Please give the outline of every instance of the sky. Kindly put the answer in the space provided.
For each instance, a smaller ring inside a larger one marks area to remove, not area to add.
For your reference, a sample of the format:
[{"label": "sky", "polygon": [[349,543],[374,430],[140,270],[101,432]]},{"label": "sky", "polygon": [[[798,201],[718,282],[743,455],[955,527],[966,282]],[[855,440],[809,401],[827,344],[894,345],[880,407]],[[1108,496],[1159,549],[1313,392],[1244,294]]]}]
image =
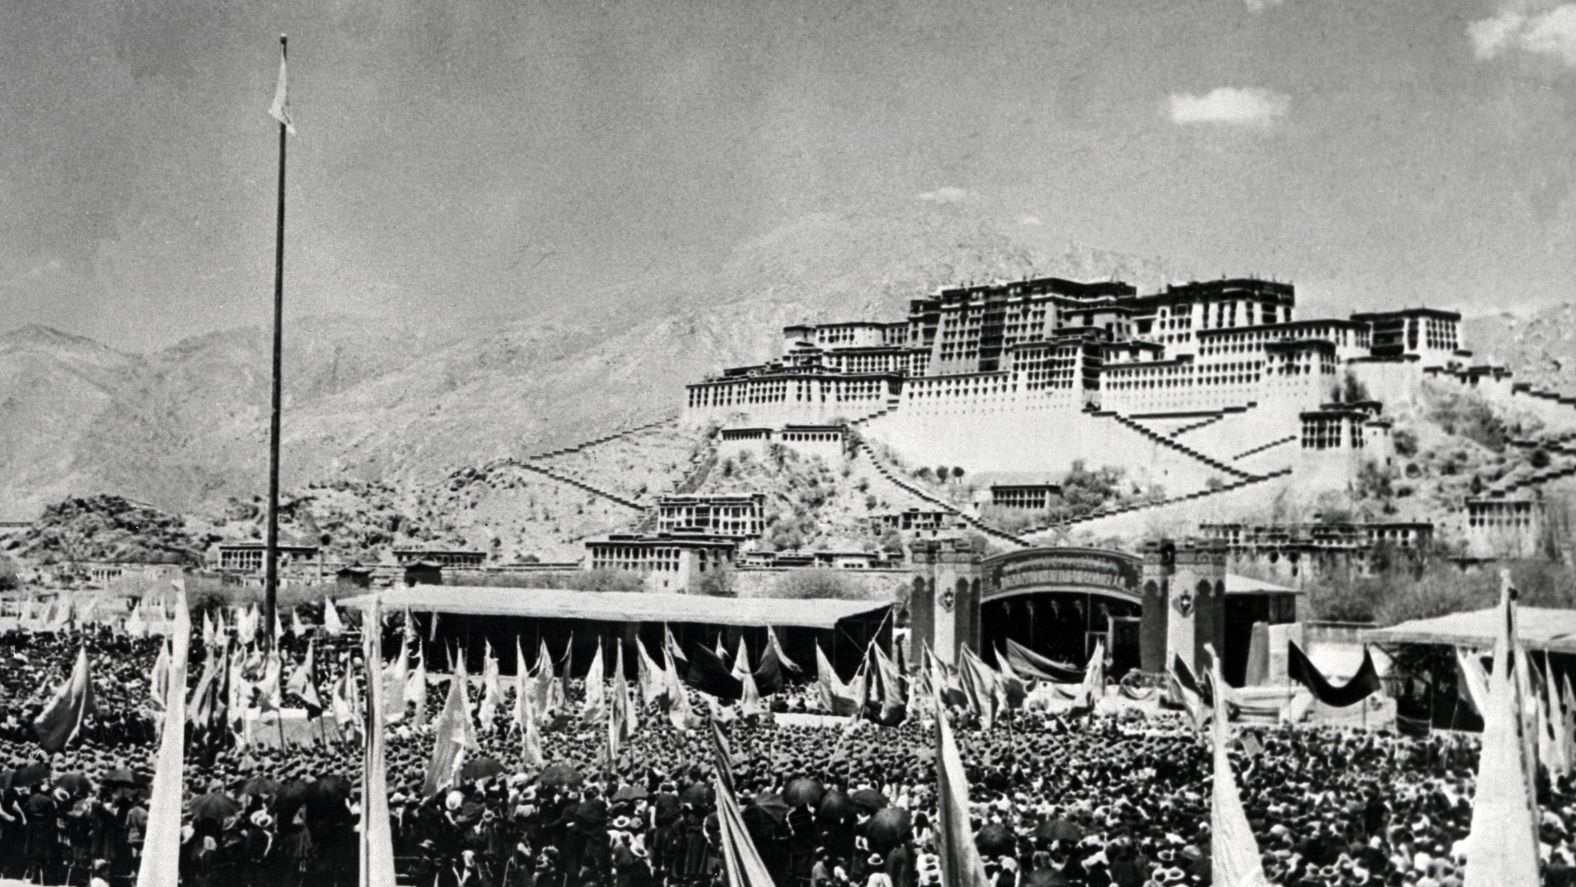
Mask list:
[{"label": "sky", "polygon": [[267,322],[272,288],[277,129],[266,113],[277,75],[279,33],[291,35],[286,297],[291,313],[391,313],[417,320],[523,314],[657,274],[707,268],[733,247],[812,212],[879,212],[962,205],[1052,238],[1167,259],[1210,273],[1267,275],[1296,282],[1305,298],[1333,307],[1433,304],[1478,313],[1570,301],[1576,272],[1576,4],[1545,0],[1038,0],[795,0],[619,2],[584,0],[300,0],[58,0],[0,5],[0,330],[38,322],[136,352],[223,327]]}]

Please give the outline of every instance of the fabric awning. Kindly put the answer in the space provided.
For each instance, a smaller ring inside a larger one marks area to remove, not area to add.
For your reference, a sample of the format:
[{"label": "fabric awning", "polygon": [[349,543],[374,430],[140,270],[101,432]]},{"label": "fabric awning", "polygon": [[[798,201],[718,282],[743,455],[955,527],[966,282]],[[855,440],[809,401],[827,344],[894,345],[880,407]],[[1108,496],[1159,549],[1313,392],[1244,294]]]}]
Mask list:
[{"label": "fabric awning", "polygon": [[1226,594],[1231,595],[1293,594],[1298,595],[1306,593],[1302,590],[1255,578],[1234,574],[1227,574],[1225,578]]},{"label": "fabric awning", "polygon": [[[421,585],[379,592],[384,612],[399,610],[493,616],[622,622],[718,624],[751,627],[779,626],[830,629],[845,619],[882,613],[891,603],[863,600],[754,598],[725,598],[709,596],[634,592],[602,592],[550,589]],[[342,605],[365,609],[375,595],[368,594],[344,599]]]},{"label": "fabric awning", "polygon": [[[1498,607],[1480,610],[1454,613],[1432,618],[1407,621],[1388,628],[1372,630],[1363,634],[1366,642],[1379,644],[1429,644],[1490,649],[1493,645],[1500,617]],[[1576,653],[1576,610],[1519,607],[1518,612],[1518,636],[1523,645],[1530,649],[1561,653]]]}]

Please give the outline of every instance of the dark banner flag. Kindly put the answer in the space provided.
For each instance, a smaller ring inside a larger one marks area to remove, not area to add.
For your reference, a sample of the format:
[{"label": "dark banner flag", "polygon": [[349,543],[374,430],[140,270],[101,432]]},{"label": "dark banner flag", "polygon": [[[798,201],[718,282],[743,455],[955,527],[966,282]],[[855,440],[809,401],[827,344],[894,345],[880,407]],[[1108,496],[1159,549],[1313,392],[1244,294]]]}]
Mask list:
[{"label": "dark banner flag", "polygon": [[79,648],[79,655],[72,673],[33,724],[40,747],[52,753],[61,751],[80,730],[85,719],[95,709],[86,648]]},{"label": "dark banner flag", "polygon": [[784,665],[775,650],[774,646],[769,644],[762,653],[752,675],[758,691],[761,696],[766,696],[779,691],[784,685]]},{"label": "dark banner flag", "polygon": [[1305,686],[1320,702],[1333,707],[1346,707],[1360,702],[1381,689],[1381,682],[1370,654],[1365,647],[1363,661],[1357,673],[1343,686],[1336,687],[1316,668],[1303,651],[1294,641],[1289,641],[1287,672],[1289,677]]},{"label": "dark banner flag", "polygon": [[688,657],[689,667],[683,681],[691,687],[725,701],[733,701],[741,698],[743,692],[742,681],[731,674],[730,669],[714,651],[698,644],[691,647]]}]

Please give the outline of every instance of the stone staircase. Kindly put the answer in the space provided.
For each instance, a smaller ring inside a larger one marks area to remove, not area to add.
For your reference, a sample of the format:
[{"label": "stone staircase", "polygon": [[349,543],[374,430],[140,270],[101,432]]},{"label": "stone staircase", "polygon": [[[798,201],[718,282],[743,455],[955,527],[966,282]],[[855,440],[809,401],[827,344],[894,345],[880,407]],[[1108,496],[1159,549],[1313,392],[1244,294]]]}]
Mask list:
[{"label": "stone staircase", "polygon": [[622,438],[670,424],[678,420],[678,414],[674,413],[656,421],[625,429],[566,447],[531,455],[524,457],[524,461],[531,462],[580,453],[590,449]]},{"label": "stone staircase", "polygon": [[1156,443],[1202,463],[1226,476],[1244,480],[1257,476],[1226,464],[1167,436],[1154,431],[1129,417],[1112,411],[1096,411],[1089,414],[1095,417],[1110,418]]},{"label": "stone staircase", "polygon": [[1174,439],[1188,433],[1208,426],[1218,422],[1225,417],[1225,413],[1217,413],[1200,421],[1189,424],[1176,429],[1170,432],[1168,436]]},{"label": "stone staircase", "polygon": [[1250,475],[1240,480],[1212,489],[1203,490],[1153,502],[1139,503],[1112,508],[1100,509],[1078,518],[1026,529],[1019,534],[1027,541],[1029,537],[1035,534],[1060,530],[1075,530],[1081,525],[1100,519],[1142,512],[1151,512],[1156,510],[1199,501],[1228,493],[1290,475],[1293,471],[1289,468],[1260,475]]},{"label": "stone staircase", "polygon": [[1289,435],[1289,436],[1266,443],[1249,449],[1230,457],[1230,461],[1234,462],[1242,460],[1273,448],[1297,441],[1299,435]]},{"label": "stone staircase", "polygon": [[538,473],[556,481],[573,486],[593,495],[606,499],[624,507],[639,511],[646,511],[646,506],[625,497],[530,461],[513,461],[514,467]]},{"label": "stone staircase", "polygon": [[1018,537],[989,525],[947,501],[928,492],[902,478],[900,473],[889,465],[862,441],[855,443],[854,458],[865,457],[882,478],[912,496],[944,510],[956,516],[969,527],[995,540],[1017,547],[1028,547],[1029,543]]},{"label": "stone staircase", "polygon": [[901,402],[899,399],[890,399],[885,407],[880,410],[852,420],[847,423],[848,427],[852,428],[866,424],[874,420],[890,414],[897,410]]}]

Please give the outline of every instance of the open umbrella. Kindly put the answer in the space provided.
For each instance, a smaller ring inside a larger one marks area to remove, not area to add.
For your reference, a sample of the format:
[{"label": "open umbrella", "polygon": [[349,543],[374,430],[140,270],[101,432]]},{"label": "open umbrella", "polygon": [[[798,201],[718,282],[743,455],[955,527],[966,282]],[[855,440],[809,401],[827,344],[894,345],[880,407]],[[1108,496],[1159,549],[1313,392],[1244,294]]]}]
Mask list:
[{"label": "open umbrella", "polygon": [[572,787],[579,786],[583,781],[583,777],[579,771],[569,764],[560,762],[550,765],[542,770],[538,778],[539,783],[543,786],[552,787]]},{"label": "open umbrella", "polygon": [[1076,842],[1083,839],[1085,831],[1072,821],[1062,818],[1041,822],[1036,828],[1034,834],[1036,838],[1054,841],[1061,841]]},{"label": "open umbrella", "polygon": [[53,788],[63,789],[74,797],[82,797],[92,792],[92,783],[83,773],[66,773],[54,779]]},{"label": "open umbrella", "polygon": [[696,782],[685,788],[680,795],[680,801],[699,807],[704,807],[711,804],[713,797],[713,790],[709,785],[703,782]]},{"label": "open umbrella", "polygon": [[976,844],[980,853],[985,856],[999,856],[1013,854],[1015,847],[1014,835],[1004,826],[999,823],[989,823],[976,834]]},{"label": "open umbrella", "polygon": [[798,806],[815,807],[825,794],[825,789],[819,781],[806,777],[799,777],[789,782],[782,794],[785,801],[792,806]]},{"label": "open umbrella", "polygon": [[237,802],[222,793],[211,792],[193,800],[189,808],[191,817],[194,822],[211,821],[222,822],[229,817],[240,812],[241,808]]},{"label": "open umbrella", "polygon": [[239,781],[237,787],[240,792],[256,797],[277,795],[282,787],[281,782],[266,776],[256,776]]},{"label": "open umbrella", "polygon": [[495,758],[488,756],[481,756],[465,762],[461,772],[462,778],[469,781],[476,781],[493,777],[506,772],[506,768]]},{"label": "open umbrella", "polygon": [[838,790],[833,790],[825,793],[817,806],[817,818],[823,821],[834,821],[851,819],[854,815],[856,808],[849,796]]},{"label": "open umbrella", "polygon": [[643,799],[648,798],[648,793],[644,787],[626,784],[619,788],[612,798],[613,803],[630,802]]},{"label": "open umbrella", "polygon": [[912,821],[909,812],[901,808],[893,807],[885,807],[875,813],[866,825],[866,835],[873,849],[884,851],[903,843],[911,837]]},{"label": "open umbrella", "polygon": [[115,768],[104,773],[102,781],[105,785],[118,786],[116,785],[133,786],[142,784],[142,780],[128,768]]},{"label": "open umbrella", "polygon": [[777,823],[785,822],[791,807],[779,793],[768,793],[754,797],[742,811],[747,819],[754,810]]},{"label": "open umbrella", "polygon": [[47,782],[51,774],[51,770],[48,764],[43,762],[34,762],[18,768],[14,771],[12,782],[13,787],[23,788]]},{"label": "open umbrella", "polygon": [[853,804],[869,813],[873,813],[889,806],[889,800],[880,792],[873,789],[860,789],[852,793],[849,797]]}]

